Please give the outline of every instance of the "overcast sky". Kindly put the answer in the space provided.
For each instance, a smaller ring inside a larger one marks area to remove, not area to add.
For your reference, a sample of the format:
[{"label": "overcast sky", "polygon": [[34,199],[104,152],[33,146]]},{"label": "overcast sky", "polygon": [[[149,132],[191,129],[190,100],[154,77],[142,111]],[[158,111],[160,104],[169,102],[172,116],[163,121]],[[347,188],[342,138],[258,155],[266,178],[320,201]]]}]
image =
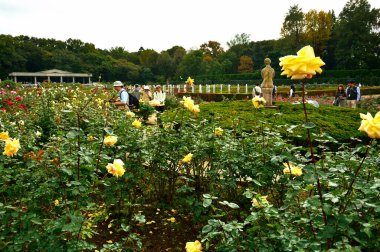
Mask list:
[{"label": "overcast sky", "polygon": [[[96,48],[107,49],[113,47],[120,46],[131,52],[136,51],[142,46],[159,52],[170,48],[176,45],[182,46],[186,49],[197,48],[202,44],[211,40],[220,42],[226,50],[226,43],[232,39],[235,34],[248,33],[252,41],[275,39],[279,38],[281,26],[285,16],[291,5],[298,4],[305,13],[311,9],[328,11],[333,9],[336,15],[339,14],[348,0],[206,0],[108,0],[104,1],[92,0],[0,0],[0,34],[9,34],[13,36],[24,35],[42,38],[52,38],[65,41],[70,38],[77,39],[95,44]],[[372,8],[380,8],[380,0],[368,0]]]}]

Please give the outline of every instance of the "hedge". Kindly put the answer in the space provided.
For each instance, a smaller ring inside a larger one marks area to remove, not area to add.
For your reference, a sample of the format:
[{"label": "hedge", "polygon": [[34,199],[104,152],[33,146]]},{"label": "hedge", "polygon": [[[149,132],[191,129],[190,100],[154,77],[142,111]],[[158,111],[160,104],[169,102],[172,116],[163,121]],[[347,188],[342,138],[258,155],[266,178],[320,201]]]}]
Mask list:
[{"label": "hedge", "polygon": [[[302,104],[293,104],[285,102],[277,102],[278,107],[274,109],[265,108],[256,110],[250,101],[224,101],[222,102],[204,102],[199,105],[201,111],[198,115],[198,120],[214,120],[218,122],[218,126],[227,129],[237,129],[243,131],[250,131],[255,130],[256,126],[264,122],[272,124],[285,126],[281,129],[282,134],[291,141],[301,145],[306,146],[305,140],[306,130],[302,126],[304,123],[304,114]],[[307,104],[309,121],[313,122],[317,126],[311,130],[314,134],[327,133],[335,139],[341,142],[357,142],[352,139],[359,139],[363,140],[368,139],[365,133],[358,131],[361,122],[360,113],[367,113],[367,110],[346,108],[331,106],[321,106],[317,108]],[[286,130],[292,125],[298,126],[293,129],[293,133],[290,133]],[[166,116],[171,117],[170,111]],[[374,115],[376,111],[369,111]]]}]

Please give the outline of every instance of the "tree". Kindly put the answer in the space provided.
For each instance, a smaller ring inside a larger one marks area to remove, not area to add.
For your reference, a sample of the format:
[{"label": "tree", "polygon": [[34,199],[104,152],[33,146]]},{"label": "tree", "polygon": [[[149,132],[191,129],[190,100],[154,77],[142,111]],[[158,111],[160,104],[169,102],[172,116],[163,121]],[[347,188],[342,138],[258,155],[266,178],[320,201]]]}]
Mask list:
[{"label": "tree", "polygon": [[380,13],[379,9],[371,8],[371,7],[367,0],[350,0],[344,7],[342,11],[339,15],[335,30],[336,34],[337,46],[335,52],[336,59],[338,67],[347,69],[368,68],[380,68],[379,52],[380,36],[379,27]]},{"label": "tree", "polygon": [[250,35],[245,33],[241,33],[243,34],[236,34],[233,39],[232,39],[228,42],[227,43],[228,47],[232,47],[238,45],[248,45],[250,42]]},{"label": "tree", "polygon": [[169,83],[169,79],[175,74],[176,67],[172,58],[168,52],[164,51],[162,52],[161,52],[157,59],[157,63],[158,73],[164,76],[165,80]]},{"label": "tree", "polygon": [[212,56],[214,58],[218,57],[220,54],[224,52],[224,49],[222,48],[220,43],[215,41],[208,41],[208,43],[205,43],[200,46],[200,50],[204,52],[204,54]]},{"label": "tree", "polygon": [[322,11],[318,12],[315,10],[311,10],[305,14],[305,27],[304,36],[306,41],[313,46],[316,55],[322,56],[327,54],[326,50],[328,41],[330,40],[333,24],[333,17],[331,12],[326,12]]},{"label": "tree", "polygon": [[151,49],[145,49],[147,50],[140,51],[139,54],[140,64],[151,69],[153,73],[157,73],[157,59],[159,55],[155,50]]},{"label": "tree", "polygon": [[203,56],[203,52],[200,50],[192,50],[186,54],[181,62],[178,67],[177,74],[179,76],[195,76],[201,74],[202,74]]},{"label": "tree", "polygon": [[288,12],[285,17],[281,30],[281,35],[282,37],[287,39],[292,50],[294,50],[300,47],[303,33],[304,25],[304,13],[303,13],[301,8],[298,7],[298,5],[295,5],[291,6]]},{"label": "tree", "polygon": [[247,56],[241,56],[240,59],[240,64],[238,68],[239,73],[249,73],[253,72],[253,61],[251,57]]}]

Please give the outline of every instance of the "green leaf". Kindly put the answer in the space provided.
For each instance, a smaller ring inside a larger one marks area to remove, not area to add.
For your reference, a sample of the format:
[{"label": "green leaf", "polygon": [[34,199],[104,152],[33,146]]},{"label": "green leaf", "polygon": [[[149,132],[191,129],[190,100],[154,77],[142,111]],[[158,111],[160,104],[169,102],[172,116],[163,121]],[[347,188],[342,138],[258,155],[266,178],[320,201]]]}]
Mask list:
[{"label": "green leaf", "polygon": [[303,127],[307,129],[310,129],[316,127],[316,125],[312,122],[308,122],[304,124],[303,123]]},{"label": "green leaf", "polygon": [[209,198],[205,198],[203,201],[203,207],[207,208],[208,207],[211,205],[212,201],[213,200]]},{"label": "green leaf", "polygon": [[240,207],[237,205],[238,204],[227,202],[229,201],[223,201],[218,203],[221,203],[219,204],[226,205],[231,208],[236,209]]},{"label": "green leaf", "polygon": [[212,226],[211,225],[207,225],[202,228],[202,233],[208,233],[212,230]]},{"label": "green leaf", "polygon": [[76,138],[79,134],[79,132],[75,130],[71,130],[73,131],[69,131],[66,135],[67,138],[72,139]]},{"label": "green leaf", "polygon": [[309,104],[310,104],[316,108],[319,108],[319,103],[317,101],[311,100],[309,100],[305,101]]}]

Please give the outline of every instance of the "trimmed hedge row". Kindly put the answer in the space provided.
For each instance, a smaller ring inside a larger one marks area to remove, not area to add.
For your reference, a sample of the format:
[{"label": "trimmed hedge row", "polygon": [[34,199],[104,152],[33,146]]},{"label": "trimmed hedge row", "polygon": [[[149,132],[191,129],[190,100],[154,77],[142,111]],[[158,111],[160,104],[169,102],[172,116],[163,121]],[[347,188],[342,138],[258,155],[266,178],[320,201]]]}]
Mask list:
[{"label": "trimmed hedge row", "polygon": [[[297,125],[292,134],[287,133],[287,127],[283,129],[282,133],[294,141],[304,141],[306,134],[306,130],[301,126],[304,122],[303,104],[294,105],[290,103],[277,103],[278,109],[264,109],[256,110],[250,101],[226,101],[218,103],[202,103],[200,107],[201,110],[200,117],[207,119],[211,119],[211,117],[219,117],[220,127],[233,128],[235,123],[238,121],[239,126],[242,130],[249,131],[254,129],[254,126],[261,124],[260,120],[279,125]],[[339,141],[350,142],[351,137],[362,139],[367,138],[365,134],[358,131],[361,122],[360,113],[366,113],[367,111],[356,109],[344,108],[332,106],[323,106],[316,108],[310,105],[307,105],[309,120],[317,126],[311,130],[316,134],[323,132],[327,133]]]},{"label": "trimmed hedge row", "polygon": [[[255,109],[250,101],[224,101],[222,102],[204,102],[199,105],[201,111],[198,115],[198,120],[212,120],[218,122],[218,126],[227,129],[234,129],[238,131],[250,131],[255,130],[257,126],[262,124],[262,122],[283,126],[281,130],[282,135],[291,141],[301,145],[306,146],[306,130],[302,126],[304,123],[304,114],[302,104],[293,104],[285,102],[276,102],[277,108],[273,109],[266,108],[262,109]],[[312,129],[312,133],[319,135],[321,132],[326,133],[341,142],[355,142],[359,139],[363,140],[368,139],[365,133],[358,131],[361,122],[360,113],[367,113],[367,110],[346,108],[331,106],[321,106],[317,108],[307,104],[308,116],[309,120],[317,126]],[[297,126],[288,133],[289,127],[293,125]],[[169,119],[172,116],[169,111],[167,115]],[[376,111],[369,111],[374,115]]]}]

